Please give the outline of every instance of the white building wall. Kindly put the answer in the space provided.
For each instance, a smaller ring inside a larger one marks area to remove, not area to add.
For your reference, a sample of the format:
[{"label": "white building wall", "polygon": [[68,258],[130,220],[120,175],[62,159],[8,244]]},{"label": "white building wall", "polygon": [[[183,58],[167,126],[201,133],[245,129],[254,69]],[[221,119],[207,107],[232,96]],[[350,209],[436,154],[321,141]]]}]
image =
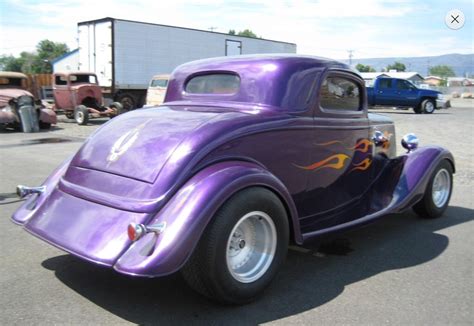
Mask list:
[{"label": "white building wall", "polygon": [[52,64],[53,68],[53,72],[77,71],[79,71],[79,51],[76,51],[71,54],[57,61]]}]

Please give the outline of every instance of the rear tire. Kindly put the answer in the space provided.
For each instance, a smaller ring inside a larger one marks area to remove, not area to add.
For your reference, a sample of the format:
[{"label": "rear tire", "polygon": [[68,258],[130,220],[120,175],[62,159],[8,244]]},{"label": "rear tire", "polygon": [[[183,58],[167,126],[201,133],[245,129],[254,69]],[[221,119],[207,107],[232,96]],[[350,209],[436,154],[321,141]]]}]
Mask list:
[{"label": "rear tire", "polygon": [[74,118],[77,124],[80,125],[87,125],[87,124],[89,120],[89,111],[86,106],[82,105],[78,105],[80,106],[77,106],[74,112]]},{"label": "rear tire", "polygon": [[228,304],[241,304],[250,302],[260,295],[273,279],[286,256],[289,239],[289,228],[286,210],[278,197],[268,189],[257,187],[243,190],[232,196],[216,213],[203,234],[194,252],[182,270],[183,277],[193,289],[211,299]]},{"label": "rear tire", "polygon": [[117,113],[116,115],[120,115],[120,114],[124,113],[123,107],[121,103],[119,102],[114,102],[108,107],[112,108],[116,108],[115,109]]},{"label": "rear tire", "polygon": [[453,168],[451,164],[448,160],[443,160],[438,165],[431,176],[423,198],[418,203],[413,206],[413,210],[422,218],[436,218],[441,216],[444,212],[447,209],[452,192],[453,174]]},{"label": "rear tire", "polygon": [[423,112],[423,113],[428,114],[432,114],[436,109],[436,104],[433,100],[429,99],[425,99],[421,104],[421,108]]},{"label": "rear tire", "polygon": [[123,112],[127,112],[133,110],[137,108],[137,100],[134,95],[133,95],[130,93],[124,93],[120,95],[119,95],[117,99],[117,100],[122,106],[122,108]]}]

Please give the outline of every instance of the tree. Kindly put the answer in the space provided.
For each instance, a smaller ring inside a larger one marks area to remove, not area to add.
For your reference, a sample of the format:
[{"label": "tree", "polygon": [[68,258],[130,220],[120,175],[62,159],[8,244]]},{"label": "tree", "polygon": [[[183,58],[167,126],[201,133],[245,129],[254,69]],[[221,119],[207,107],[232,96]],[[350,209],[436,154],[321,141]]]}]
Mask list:
[{"label": "tree", "polygon": [[41,41],[40,41],[36,47],[37,53],[37,57],[33,66],[34,72],[37,73],[52,73],[51,61],[69,52],[68,46],[64,43],[54,42],[46,39]]},{"label": "tree", "polygon": [[356,65],[356,69],[360,72],[376,72],[376,70],[369,65],[364,65],[359,63],[359,64]]},{"label": "tree", "polygon": [[249,29],[245,29],[244,31],[239,31],[238,36],[242,36],[254,38],[257,38],[257,36],[254,32]]},{"label": "tree", "polygon": [[0,58],[0,70],[4,71],[8,71],[21,72],[22,64],[19,59],[14,57],[10,55],[9,56],[3,55]]},{"label": "tree", "polygon": [[455,76],[455,73],[451,67],[446,65],[438,65],[429,68],[429,74],[433,76],[437,76],[443,78],[451,77]]},{"label": "tree", "polygon": [[68,47],[65,43],[59,43],[48,40],[41,40],[36,47],[36,52],[22,52],[19,57],[7,56],[0,56],[0,69],[6,71],[15,71],[27,73],[52,73],[51,61],[60,56],[70,51]]},{"label": "tree", "polygon": [[252,30],[248,29],[246,29],[237,33],[236,32],[234,29],[230,29],[228,33],[230,35],[234,35],[247,37],[256,38],[261,38],[263,37],[258,37]]},{"label": "tree", "polygon": [[406,66],[403,63],[399,62],[395,62],[395,63],[386,67],[386,71],[395,70],[398,72],[404,72],[406,70]]}]

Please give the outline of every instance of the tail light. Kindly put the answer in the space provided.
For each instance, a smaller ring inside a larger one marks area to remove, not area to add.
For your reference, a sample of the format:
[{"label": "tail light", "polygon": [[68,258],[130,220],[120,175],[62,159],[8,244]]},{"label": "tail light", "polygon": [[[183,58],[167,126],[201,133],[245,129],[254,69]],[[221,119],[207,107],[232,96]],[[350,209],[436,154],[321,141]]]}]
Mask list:
[{"label": "tail light", "polygon": [[143,225],[145,224],[139,224],[133,223],[129,224],[128,228],[127,229],[128,236],[131,241],[135,241],[139,240],[142,236],[148,233],[152,232],[158,235],[162,233],[165,230],[166,226],[166,222],[162,222],[148,226]]}]

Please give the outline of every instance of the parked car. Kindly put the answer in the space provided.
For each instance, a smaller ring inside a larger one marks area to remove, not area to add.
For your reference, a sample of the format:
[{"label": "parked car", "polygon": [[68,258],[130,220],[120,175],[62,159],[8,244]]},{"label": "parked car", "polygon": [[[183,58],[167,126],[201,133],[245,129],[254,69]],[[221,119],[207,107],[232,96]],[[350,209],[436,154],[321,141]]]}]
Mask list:
[{"label": "parked car", "polygon": [[413,108],[414,112],[418,114],[423,113],[431,114],[437,109],[445,108],[446,109],[450,107],[450,103],[441,92],[427,89],[418,88],[408,80],[396,78],[380,77],[375,80],[372,87],[367,87],[367,94],[369,106],[385,106],[405,108]]},{"label": "parked car", "polygon": [[152,79],[147,90],[146,102],[146,106],[157,106],[162,104],[164,100],[169,80],[170,75],[166,74],[159,75],[155,75]]},{"label": "parked car", "polygon": [[[30,131],[41,129],[49,129],[51,125],[56,124],[57,120],[55,112],[47,107],[48,103],[44,103],[40,100],[35,100],[33,95],[26,90],[26,85],[27,77],[24,73],[2,71],[0,74],[0,126],[8,128],[12,128],[17,130]],[[22,117],[30,120],[25,126],[26,121],[22,121]],[[32,117],[26,110],[31,107]]]},{"label": "parked car", "polygon": [[396,156],[394,123],[384,115],[368,114],[364,81],[345,64],[327,59],[299,56],[267,55],[217,58],[189,63],[178,67],[171,76],[164,104],[159,108],[137,110],[118,117],[97,130],[74,156],[58,167],[40,187],[17,187],[19,195],[28,199],[13,215],[13,221],[41,239],[88,261],[110,267],[121,273],[139,277],[157,277],[181,271],[190,286],[204,295],[221,302],[239,304],[254,300],[269,285],[285,258],[289,244],[302,245],[325,234],[364,225],[391,213],[401,212],[411,207],[423,218],[440,217],[446,209],[451,195],[455,160],[449,151],[437,146],[417,147],[418,139],[412,133],[402,138],[402,143],[408,152]]},{"label": "parked car", "polygon": [[57,73],[53,74],[53,91],[56,110],[62,110],[68,119],[74,119],[80,125],[86,125],[91,118],[106,117],[114,117],[122,112],[122,105],[116,101],[107,107],[103,105],[103,98],[101,89],[97,82],[97,77],[94,73],[80,72],[66,72],[62,73]]}]

